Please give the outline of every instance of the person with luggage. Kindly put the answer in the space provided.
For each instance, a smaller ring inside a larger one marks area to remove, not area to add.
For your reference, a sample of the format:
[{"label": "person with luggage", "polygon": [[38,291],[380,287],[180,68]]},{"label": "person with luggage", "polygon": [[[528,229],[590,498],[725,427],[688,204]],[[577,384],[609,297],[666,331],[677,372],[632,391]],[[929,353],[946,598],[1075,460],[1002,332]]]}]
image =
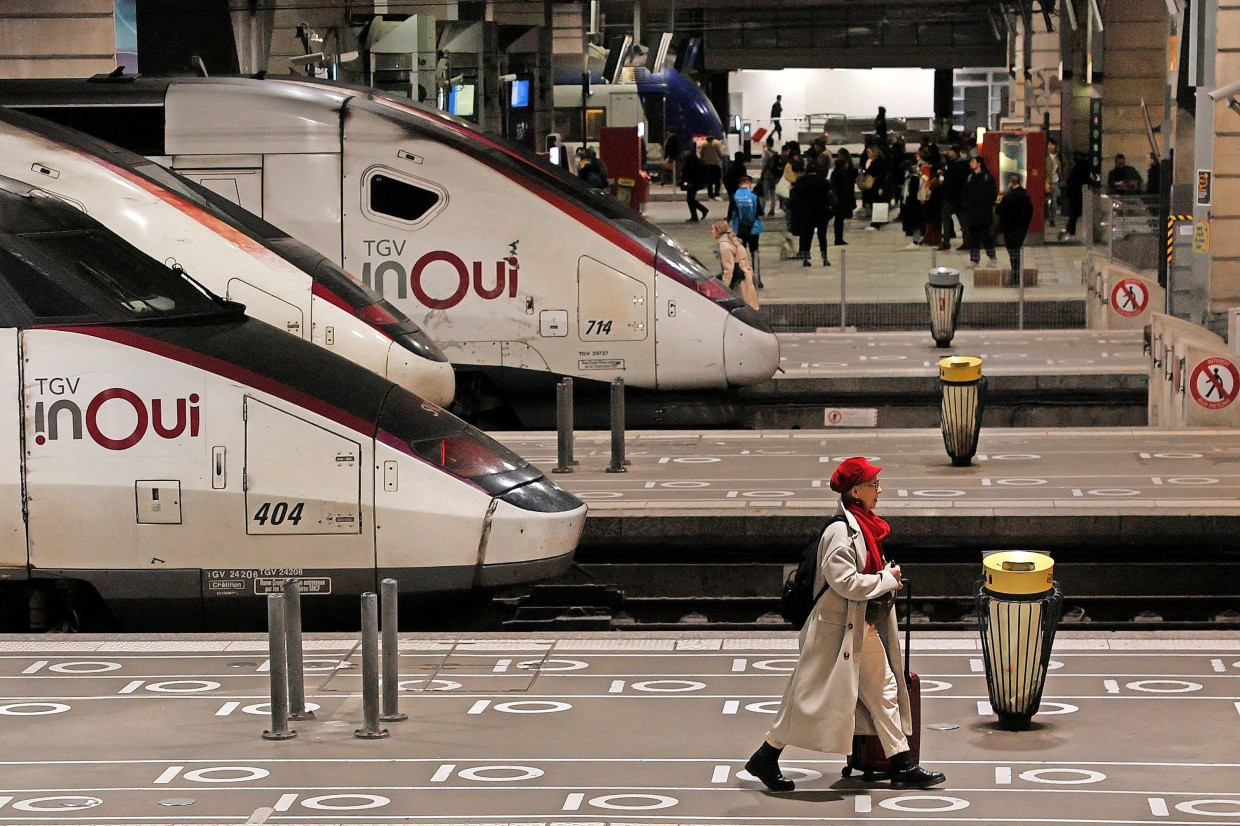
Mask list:
[{"label": "person with luggage", "polygon": [[890,534],[890,525],[873,511],[883,490],[878,479],[881,469],[860,456],[842,461],[831,476],[830,487],[841,495],[836,514],[819,539],[819,567],[814,586],[818,598],[799,637],[800,656],[785,691],[775,721],[758,750],[748,759],[745,768],[774,792],[794,791],[795,784],[781,773],[778,761],[784,747],[791,745],[827,753],[848,754],[854,751],[854,734],[875,734],[891,767],[892,788],[926,788],[943,783],[946,775],[921,768],[915,749],[920,741],[912,726],[914,700],[902,669],[893,594],[902,587],[901,567],[883,558],[882,541]]},{"label": "person with luggage", "polygon": [[756,311],[759,307],[759,302],[752,263],[746,244],[734,234],[731,225],[725,220],[717,220],[711,226],[711,234],[718,244],[718,253],[721,265],[721,279],[727,281],[730,289],[734,290],[743,301]]}]

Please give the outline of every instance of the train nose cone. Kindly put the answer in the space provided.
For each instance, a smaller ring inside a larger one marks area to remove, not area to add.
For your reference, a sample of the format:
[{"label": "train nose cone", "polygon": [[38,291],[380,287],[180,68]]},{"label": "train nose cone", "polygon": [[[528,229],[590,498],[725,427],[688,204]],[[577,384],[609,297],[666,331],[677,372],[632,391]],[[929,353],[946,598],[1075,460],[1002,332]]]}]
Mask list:
[{"label": "train nose cone", "polygon": [[769,329],[759,329],[733,313],[727,319],[724,330],[724,358],[726,379],[729,386],[744,386],[758,383],[770,379],[779,365],[780,352],[777,336]]},{"label": "train nose cone", "polygon": [[415,393],[428,401],[445,408],[451,404],[455,394],[455,375],[450,363],[446,361],[441,362],[423,358],[394,343],[389,350],[386,377],[391,381]]}]

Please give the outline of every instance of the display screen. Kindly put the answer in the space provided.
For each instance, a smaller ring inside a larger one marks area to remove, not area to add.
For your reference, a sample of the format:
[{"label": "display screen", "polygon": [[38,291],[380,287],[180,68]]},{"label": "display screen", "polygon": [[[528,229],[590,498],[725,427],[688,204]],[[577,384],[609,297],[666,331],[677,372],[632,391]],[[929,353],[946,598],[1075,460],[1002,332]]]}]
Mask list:
[{"label": "display screen", "polygon": [[514,108],[523,108],[529,106],[530,87],[530,79],[518,79],[512,82],[511,91],[511,106]]},{"label": "display screen", "polygon": [[449,104],[448,109],[449,113],[461,117],[473,117],[475,113],[475,85],[471,84],[453,84],[449,97]]}]

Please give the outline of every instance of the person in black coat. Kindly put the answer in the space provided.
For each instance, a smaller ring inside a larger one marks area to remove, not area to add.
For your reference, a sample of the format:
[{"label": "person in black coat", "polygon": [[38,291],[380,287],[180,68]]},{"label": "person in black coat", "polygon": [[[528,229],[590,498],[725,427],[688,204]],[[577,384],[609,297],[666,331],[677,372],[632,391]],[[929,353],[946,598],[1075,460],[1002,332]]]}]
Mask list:
[{"label": "person in black coat", "polygon": [[1074,156],[1074,162],[1068,177],[1065,193],[1068,215],[1068,222],[1065,232],[1067,237],[1075,237],[1077,230],[1077,222],[1083,212],[1083,190],[1085,186],[1090,185],[1091,175],[1091,166],[1089,156],[1083,152],[1076,152]]},{"label": "person in black coat", "polygon": [[991,228],[994,216],[994,206],[997,196],[997,184],[980,157],[972,157],[969,162],[971,173],[965,183],[963,208],[964,224],[967,228],[966,241],[971,263],[976,266],[980,261],[980,249],[985,248],[988,258],[988,266],[998,266],[995,257],[995,246]]},{"label": "person in black coat", "polygon": [[847,149],[841,148],[834,162],[834,166],[829,181],[835,195],[836,205],[834,211],[834,242],[837,246],[847,244],[843,236],[845,222],[857,208],[856,187],[858,172]]},{"label": "person in black coat", "polygon": [[967,229],[963,215],[964,186],[970,173],[969,162],[960,156],[960,148],[956,146],[949,146],[944,154],[941,215],[942,221],[942,240],[938,248],[942,250],[950,250],[950,240],[956,237],[954,227],[953,218],[959,218],[963,237],[960,249],[968,248]]},{"label": "person in black coat", "polygon": [[1022,266],[1021,253],[1034,213],[1033,203],[1027,191],[1021,184],[1020,174],[1012,174],[1009,180],[1009,189],[995,209],[1011,265],[1012,272],[1018,279]]},{"label": "person in black coat", "polygon": [[827,243],[827,228],[832,215],[832,191],[826,176],[827,168],[825,155],[809,164],[805,174],[801,175],[791,189],[790,202],[795,219],[799,238],[799,256],[805,267],[811,266],[810,249],[815,232],[817,232],[823,266],[830,266]]},{"label": "person in black coat", "polygon": [[[690,222],[697,222],[708,215],[709,210],[697,200],[697,193],[706,186],[706,171],[705,166],[692,147],[684,152],[684,161],[682,169],[682,185],[686,192],[686,201],[691,213]],[[699,210],[701,214],[699,219]]]}]

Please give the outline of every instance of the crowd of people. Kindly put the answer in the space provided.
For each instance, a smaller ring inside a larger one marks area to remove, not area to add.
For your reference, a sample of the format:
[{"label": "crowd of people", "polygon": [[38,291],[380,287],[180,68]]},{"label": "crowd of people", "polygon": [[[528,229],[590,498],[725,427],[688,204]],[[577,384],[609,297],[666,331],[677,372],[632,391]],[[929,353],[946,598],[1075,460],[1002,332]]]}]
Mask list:
[{"label": "crowd of people", "polygon": [[[731,232],[756,254],[758,233],[747,219],[742,227],[735,219],[737,192],[745,191],[746,211],[752,198],[758,213],[769,220],[782,215],[781,257],[799,259],[805,268],[814,265],[815,237],[821,266],[831,266],[829,247],[848,244],[843,231],[849,218],[865,223],[867,231],[877,232],[889,223],[897,223],[909,239],[907,249],[928,248],[965,250],[976,267],[985,251],[988,266],[996,266],[996,231],[1000,232],[1015,269],[1033,215],[1032,198],[1021,175],[999,177],[976,152],[976,147],[954,144],[941,147],[930,139],[911,149],[900,136],[887,132],[885,112],[881,106],[863,155],[855,159],[845,147],[831,153],[827,132],[805,147],[793,139],[776,148],[773,134],[764,141],[755,192],[743,152],[729,159],[721,142],[712,136],[699,145],[670,134],[665,150],[667,179],[684,189],[691,222],[702,221],[711,211],[705,202],[726,199]],[[1045,192],[1047,227],[1054,229],[1060,212],[1068,219],[1059,238],[1075,236],[1090,175],[1088,156],[1078,152],[1070,165],[1061,158],[1057,141],[1050,139],[1047,145]],[[1141,176],[1120,157],[1107,181],[1112,192],[1141,192]]]}]

